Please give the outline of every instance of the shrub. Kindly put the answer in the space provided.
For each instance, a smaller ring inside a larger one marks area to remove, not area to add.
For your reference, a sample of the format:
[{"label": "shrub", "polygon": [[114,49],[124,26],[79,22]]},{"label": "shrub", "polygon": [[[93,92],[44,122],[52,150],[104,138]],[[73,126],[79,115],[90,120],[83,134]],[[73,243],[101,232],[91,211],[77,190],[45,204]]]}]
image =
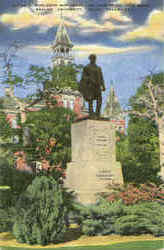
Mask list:
[{"label": "shrub", "polygon": [[115,220],[121,216],[124,215],[124,211],[123,206],[120,202],[116,202],[112,204],[103,199],[101,199],[100,203],[96,205],[92,205],[87,207],[80,206],[77,210],[79,215],[78,219],[79,217],[78,223],[80,224],[82,231],[85,235],[93,236],[98,235],[107,235],[115,232],[114,227]]},{"label": "shrub", "polygon": [[11,188],[9,189],[0,189],[0,232],[12,231],[12,227],[14,222],[15,214],[14,208],[13,208],[21,193],[24,191],[28,184],[32,182],[33,176],[33,175],[27,172],[20,171],[16,170],[13,166],[10,165],[6,159],[1,157],[0,160],[0,186],[8,186]]},{"label": "shrub", "polygon": [[66,193],[58,183],[50,176],[37,176],[33,181],[31,185],[27,189],[24,195],[23,194],[17,205],[18,216],[16,218],[13,228],[13,233],[18,241],[19,242],[31,244],[38,244],[45,245],[49,243],[59,241],[62,237],[67,228],[66,218],[70,208],[70,195]]},{"label": "shrub", "polygon": [[5,209],[9,207],[15,206],[15,203],[19,197],[20,194],[24,191],[25,191],[26,187],[31,183],[34,176],[30,173],[24,171],[20,171],[16,169],[7,162],[8,161],[3,158],[0,158],[0,186],[8,186],[11,188],[7,190],[0,190],[0,208],[4,208]]},{"label": "shrub", "polygon": [[125,205],[121,200],[110,203],[106,199],[101,199],[99,204],[86,207],[79,207],[78,210],[80,215],[79,218],[79,223],[81,227],[83,234],[90,236],[101,235],[117,234],[126,235],[132,235],[143,234],[147,233],[152,234],[156,236],[164,235],[164,219],[163,221],[164,213],[164,206],[156,202],[146,202],[138,203],[134,205]]},{"label": "shrub", "polygon": [[115,232],[122,235],[127,235],[140,234],[149,233],[154,235],[155,236],[159,236],[164,235],[164,219],[163,221],[164,215],[164,207],[158,203],[156,202],[144,202],[142,203],[128,206],[124,208],[126,213],[127,214],[117,219],[115,223]]},{"label": "shrub", "polygon": [[128,184],[127,186],[111,185],[110,187],[112,191],[108,194],[105,195],[106,199],[110,202],[113,202],[118,200],[122,200],[123,203],[127,205],[135,204],[140,202],[143,201],[156,201],[163,202],[164,200],[164,188],[161,184],[161,186],[156,186],[155,184],[149,183],[151,184],[139,184],[141,185],[137,187],[136,185],[132,184]]},{"label": "shrub", "polygon": [[0,232],[9,232],[9,231],[11,232],[12,231],[12,227],[14,223],[14,214],[15,216],[14,210],[13,208],[9,208],[7,209],[0,209]]}]

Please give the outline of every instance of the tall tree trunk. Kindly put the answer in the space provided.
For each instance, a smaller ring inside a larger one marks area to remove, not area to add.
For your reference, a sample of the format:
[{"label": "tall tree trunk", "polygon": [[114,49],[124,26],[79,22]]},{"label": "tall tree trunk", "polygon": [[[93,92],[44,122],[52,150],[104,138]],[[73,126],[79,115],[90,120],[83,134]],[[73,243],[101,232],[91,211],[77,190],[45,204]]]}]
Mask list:
[{"label": "tall tree trunk", "polygon": [[164,116],[162,117],[159,119],[158,120],[159,139],[160,153],[160,164],[161,168],[160,170],[160,174],[163,180],[164,180]]}]

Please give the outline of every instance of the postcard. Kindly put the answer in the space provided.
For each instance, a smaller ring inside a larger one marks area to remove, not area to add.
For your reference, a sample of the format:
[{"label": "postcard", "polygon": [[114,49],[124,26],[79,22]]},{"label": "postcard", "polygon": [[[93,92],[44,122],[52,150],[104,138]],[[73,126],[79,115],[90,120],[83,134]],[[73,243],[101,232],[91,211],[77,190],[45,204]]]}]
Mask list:
[{"label": "postcard", "polygon": [[[164,165],[164,113],[163,109],[164,61],[164,0],[9,0],[1,0],[0,7],[0,146],[0,250],[15,247],[28,247],[32,244],[39,248],[50,244],[50,248],[71,247],[82,246],[87,249],[98,246],[113,250],[125,243],[125,249],[162,249],[164,245],[163,197]],[[69,208],[63,203],[55,203],[66,191],[60,187],[68,189]],[[57,192],[56,198],[50,199],[55,208],[51,211],[49,198],[42,197],[44,193]],[[71,191],[75,192],[74,200],[78,208],[71,203]],[[55,224],[49,222],[50,216],[46,211],[50,212]],[[111,220],[103,208],[110,212]],[[34,188],[41,191],[36,195]],[[38,216],[33,212],[37,208]],[[24,201],[28,204],[26,210]],[[40,203],[35,202],[40,198]],[[17,215],[16,209],[20,210]]]}]

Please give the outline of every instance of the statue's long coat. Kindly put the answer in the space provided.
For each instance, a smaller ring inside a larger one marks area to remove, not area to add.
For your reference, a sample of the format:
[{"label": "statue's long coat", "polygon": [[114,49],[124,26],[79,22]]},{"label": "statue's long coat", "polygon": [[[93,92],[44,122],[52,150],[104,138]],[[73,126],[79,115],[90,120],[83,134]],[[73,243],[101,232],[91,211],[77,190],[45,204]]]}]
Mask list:
[{"label": "statue's long coat", "polygon": [[97,97],[101,95],[101,87],[105,86],[104,85],[104,81],[102,73],[101,68],[95,64],[88,64],[88,65],[84,67],[81,80],[80,83],[80,92],[81,92],[83,96],[86,101],[97,99]]}]

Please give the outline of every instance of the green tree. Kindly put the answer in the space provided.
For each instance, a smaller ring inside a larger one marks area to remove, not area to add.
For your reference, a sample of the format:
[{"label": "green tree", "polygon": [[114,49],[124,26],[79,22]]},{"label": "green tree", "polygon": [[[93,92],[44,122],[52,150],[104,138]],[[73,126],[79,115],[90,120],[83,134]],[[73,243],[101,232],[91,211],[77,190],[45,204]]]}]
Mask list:
[{"label": "green tree", "polygon": [[48,245],[46,244],[57,242],[61,240],[67,228],[66,218],[68,214],[70,208],[69,203],[71,202],[71,198],[55,180],[50,176],[43,176],[41,177],[36,177],[32,183],[27,189],[25,193],[21,198],[18,203],[16,208],[18,212],[15,223],[13,229],[13,233],[16,238],[19,242],[31,244],[35,244]]},{"label": "green tree", "polygon": [[141,183],[152,182],[158,183],[159,179],[157,175],[159,171],[160,167],[159,158],[159,149],[158,134],[156,126],[151,120],[146,120],[142,118],[138,119],[132,116],[129,121],[128,128],[128,144],[129,145],[125,144],[126,149],[128,151],[122,159],[123,171],[125,182]]},{"label": "green tree", "polygon": [[75,116],[75,115],[71,110],[61,107],[55,106],[57,107],[51,108],[46,107],[38,111],[28,113],[26,122],[23,125],[24,129],[29,129],[29,137],[30,135],[29,141],[24,147],[24,151],[27,157],[27,161],[30,163],[33,161],[40,161],[44,160],[48,161],[51,166],[56,166],[61,165],[59,166],[66,169],[66,163],[71,160],[71,124]]},{"label": "green tree", "polygon": [[19,197],[26,189],[29,184],[31,184],[32,180],[33,180],[34,176],[32,173],[23,171],[19,171],[12,166],[6,158],[1,157],[0,160],[0,188],[1,186],[0,190],[0,232],[11,231],[12,231],[12,227],[14,222],[15,212],[14,207],[19,198]]},{"label": "green tree", "polygon": [[3,76],[3,80],[1,83],[1,84],[11,86],[17,86],[22,87],[24,83],[24,81],[23,77],[22,77],[16,73],[14,73],[14,65],[18,50],[22,49],[23,48],[23,44],[22,44],[18,41],[12,41],[0,54],[0,58],[2,62],[2,70],[1,72]]},{"label": "green tree", "polygon": [[142,118],[146,120],[149,120],[154,121],[157,129],[158,133],[160,152],[160,167],[161,165],[160,174],[164,178],[164,143],[163,144],[164,131],[163,126],[164,128],[164,103],[163,99],[164,91],[164,73],[162,72],[160,73],[147,76],[140,88],[138,88],[136,95],[131,98],[130,101],[131,110],[130,113],[135,115],[137,117]]},{"label": "green tree", "polygon": [[[54,93],[58,90],[63,90],[61,89],[69,88],[72,90],[78,90],[79,86],[78,85],[78,76],[80,73],[83,67],[82,65],[71,64],[69,65],[63,65],[59,66],[59,65],[52,68],[48,67],[47,68],[43,67],[40,67],[36,65],[31,65],[27,74],[26,75],[26,83],[29,84],[32,82],[37,86],[43,90],[48,90],[53,89]],[[40,90],[37,95],[40,96]]]},{"label": "green tree", "polygon": [[[161,115],[160,113],[162,109],[163,101],[161,98],[164,73],[160,73],[152,76],[148,76],[141,86],[138,89],[135,95],[131,97],[129,102],[131,107],[129,113],[130,113],[127,131],[127,135],[123,136],[120,136],[120,141],[117,142],[117,158],[121,161],[123,169],[123,173],[125,182],[132,182],[137,183],[152,182],[159,183],[159,179],[158,175],[160,168],[160,156],[159,152],[161,151],[159,145],[161,144],[161,140],[159,140],[159,123]],[[151,94],[156,97],[156,102],[157,106],[155,109],[151,98]],[[159,96],[156,96],[158,92]]]},{"label": "green tree", "polygon": [[14,165],[10,165],[8,161],[4,158],[1,157],[0,160],[0,186],[6,186],[11,187],[8,189],[0,190],[0,207],[5,209],[9,207],[11,207],[15,205],[15,203],[19,197],[19,195],[23,192],[24,192],[27,187],[32,181],[34,177],[35,176],[31,174],[33,173],[23,171],[19,171],[12,166]]},{"label": "green tree", "polygon": [[[19,120],[19,128],[15,129],[11,128],[9,122],[6,122],[6,118],[4,114],[3,121],[0,125],[2,133],[1,138],[9,141],[0,145],[8,154],[14,158],[14,154],[18,152],[25,152],[27,162],[29,166],[32,166],[34,162],[42,162],[44,159],[50,166],[57,167],[53,170],[57,171],[56,176],[57,178],[63,175],[62,169],[66,169],[66,164],[71,158],[71,124],[74,118],[75,118],[75,114],[69,109],[55,105],[50,108],[46,106],[43,108],[37,111],[28,112],[26,121],[23,123]],[[12,142],[12,138],[18,135],[19,139],[18,143]]]},{"label": "green tree", "polygon": [[[54,170],[58,170],[56,173],[56,179],[63,174],[62,169],[66,169],[66,163],[70,161],[71,153],[71,136],[70,132],[71,124],[75,117],[75,114],[69,109],[59,106],[54,96],[64,88],[69,86],[71,90],[79,88],[76,79],[81,66],[71,65],[54,68],[52,72],[49,68],[46,69],[35,66],[31,66],[29,77],[35,81],[40,83],[44,88],[40,90],[33,96],[35,100],[27,99],[29,100],[29,104],[23,107],[22,111],[26,113],[26,122],[22,121],[19,115],[18,124],[19,128],[11,128],[10,123],[6,119],[6,115],[2,111],[2,120],[0,127],[2,132],[1,137],[5,142],[2,146],[4,150],[13,156],[17,152],[24,152],[29,166],[33,166],[34,162],[39,162],[46,161],[51,166],[55,167]],[[42,104],[38,110],[30,112],[27,108],[32,107],[37,103]],[[18,136],[19,140],[18,143],[13,143],[11,139]]]}]

